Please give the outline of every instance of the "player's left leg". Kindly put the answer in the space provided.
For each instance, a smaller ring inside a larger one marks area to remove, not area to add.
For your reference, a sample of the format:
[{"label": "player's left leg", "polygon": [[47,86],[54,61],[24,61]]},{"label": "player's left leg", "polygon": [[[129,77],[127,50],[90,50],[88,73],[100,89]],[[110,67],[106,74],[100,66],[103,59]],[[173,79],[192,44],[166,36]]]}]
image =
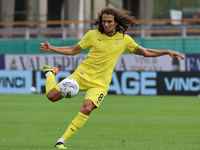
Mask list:
[{"label": "player's left leg", "polygon": [[60,139],[59,139],[54,147],[59,148],[57,149],[62,149],[66,148],[67,149],[64,145],[65,142],[73,135],[85,124],[89,117],[89,114],[96,108],[97,108],[93,103],[91,100],[87,99],[88,100],[85,100],[79,112],[78,113],[78,114],[72,121],[69,125],[66,131]]},{"label": "player's left leg", "polygon": [[68,128],[62,137],[65,141],[68,139],[78,131],[85,123],[88,119],[90,114],[93,110],[97,108],[91,100],[87,99],[86,99],[83,104],[79,112],[78,113],[78,114],[70,124]]},{"label": "player's left leg", "polygon": [[105,89],[99,88],[91,88],[87,90],[84,103],[83,104],[78,113],[78,114],[70,124],[67,129],[66,131],[61,138],[60,138],[55,146],[56,148],[60,148],[60,149],[64,147],[64,143],[73,135],[85,124],[89,117],[89,116],[93,110],[97,108],[103,100],[105,95],[107,95],[107,91]]}]

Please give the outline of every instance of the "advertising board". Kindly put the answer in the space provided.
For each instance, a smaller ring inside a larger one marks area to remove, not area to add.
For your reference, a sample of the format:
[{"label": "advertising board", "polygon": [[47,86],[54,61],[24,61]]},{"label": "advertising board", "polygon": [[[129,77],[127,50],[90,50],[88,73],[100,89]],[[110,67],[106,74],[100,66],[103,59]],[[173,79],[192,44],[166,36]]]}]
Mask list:
[{"label": "advertising board", "polygon": [[[200,95],[200,72],[166,72],[144,71],[128,71],[118,72],[114,71],[112,75],[112,80],[110,84],[108,94],[127,95]],[[0,93],[12,93],[29,94],[31,93],[30,89],[32,86],[36,87],[38,93],[45,93],[45,89],[46,79],[43,72],[39,71],[20,71],[4,70],[0,70]],[[57,83],[68,76],[74,72],[68,71],[60,71],[55,77]]]},{"label": "advertising board", "polygon": [[[35,71],[40,70],[43,65],[47,64],[51,66],[58,67],[61,69],[59,70],[68,71],[74,71],[77,67],[87,56],[86,54],[80,54],[73,56],[58,55],[56,54],[42,55],[32,54],[30,55],[22,54],[18,55],[5,55],[5,69],[8,70],[33,70]],[[167,55],[159,57],[144,57],[139,55],[129,54],[123,54],[118,60],[115,67],[115,71],[185,71],[185,61],[179,59],[172,59],[171,57]]]},{"label": "advertising board", "polygon": [[32,73],[31,71],[16,71],[0,70],[0,93],[6,93],[23,94],[30,94],[30,88],[32,85],[33,78]]}]

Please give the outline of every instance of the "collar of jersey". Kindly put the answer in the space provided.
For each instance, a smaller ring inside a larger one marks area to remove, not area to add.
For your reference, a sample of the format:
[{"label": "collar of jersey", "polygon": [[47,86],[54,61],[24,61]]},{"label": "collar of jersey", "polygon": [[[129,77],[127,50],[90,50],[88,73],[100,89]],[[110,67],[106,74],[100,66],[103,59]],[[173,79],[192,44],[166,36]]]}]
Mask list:
[{"label": "collar of jersey", "polygon": [[109,37],[112,37],[116,35],[117,33],[116,31],[115,34],[111,36],[110,36],[105,33],[104,34]]},{"label": "collar of jersey", "polygon": [[110,36],[106,35],[108,34],[103,33],[107,39],[114,39],[112,38],[117,39],[115,38],[119,39],[123,38],[123,34],[122,34],[118,32],[117,31],[114,35]]}]

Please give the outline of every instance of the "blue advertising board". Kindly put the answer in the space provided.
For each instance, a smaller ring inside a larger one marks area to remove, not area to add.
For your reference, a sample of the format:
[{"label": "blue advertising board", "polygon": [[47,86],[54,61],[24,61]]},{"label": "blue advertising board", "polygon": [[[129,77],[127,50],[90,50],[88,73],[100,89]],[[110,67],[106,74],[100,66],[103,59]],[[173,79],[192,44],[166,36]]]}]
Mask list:
[{"label": "blue advertising board", "polygon": [[[112,75],[112,80],[109,87],[108,94],[127,95],[200,95],[200,72],[166,72],[144,71],[139,72],[137,71],[130,71],[116,72],[114,71]],[[34,86],[37,90],[37,93],[45,93],[46,78],[43,72],[39,71],[12,71],[0,70],[0,93],[19,94],[31,94],[30,88]],[[55,77],[56,83],[60,82],[60,81],[68,76],[74,72],[64,71],[60,71]]]},{"label": "blue advertising board", "polygon": [[30,89],[32,86],[32,71],[15,71],[11,70],[9,71],[4,70],[0,70],[0,93],[6,93],[23,94],[30,94]]}]

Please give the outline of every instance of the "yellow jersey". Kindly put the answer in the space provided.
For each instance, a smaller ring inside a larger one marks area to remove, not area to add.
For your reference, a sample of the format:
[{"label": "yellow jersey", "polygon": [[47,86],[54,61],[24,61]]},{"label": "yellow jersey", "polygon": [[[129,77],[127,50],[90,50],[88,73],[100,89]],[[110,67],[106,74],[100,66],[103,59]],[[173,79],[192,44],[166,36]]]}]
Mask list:
[{"label": "yellow jersey", "polygon": [[89,52],[86,58],[77,68],[75,72],[76,73],[83,78],[89,82],[100,86],[105,88],[107,91],[112,78],[112,73],[118,59],[123,53],[124,52],[128,53],[132,53],[136,51],[139,46],[131,37],[126,34],[122,34],[117,32],[114,36],[109,36],[97,30],[91,30],[85,34],[81,41],[79,41],[76,45],[83,51],[89,48]]}]

